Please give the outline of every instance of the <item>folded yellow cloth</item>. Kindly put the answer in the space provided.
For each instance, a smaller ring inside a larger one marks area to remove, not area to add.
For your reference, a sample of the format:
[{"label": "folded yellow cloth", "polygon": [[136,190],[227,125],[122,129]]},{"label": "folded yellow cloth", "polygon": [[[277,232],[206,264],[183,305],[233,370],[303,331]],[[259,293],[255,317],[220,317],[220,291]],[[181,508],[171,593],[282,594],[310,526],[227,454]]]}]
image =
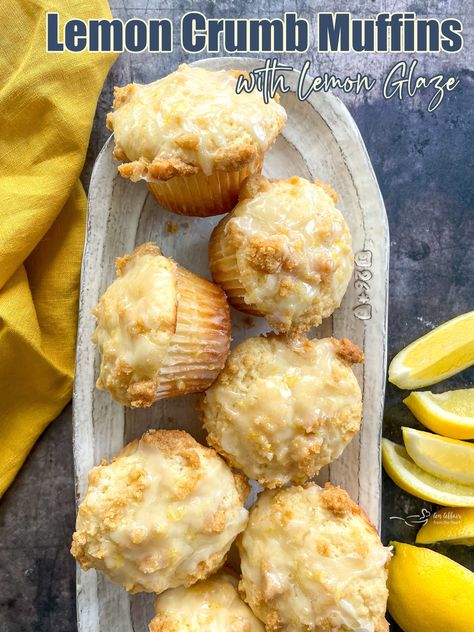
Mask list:
[{"label": "folded yellow cloth", "polygon": [[84,235],[86,199],[79,177],[83,166],[97,101],[104,79],[116,56],[99,53],[47,53],[45,49],[45,15],[47,11],[58,11],[61,22],[74,16],[82,19],[111,17],[107,0],[1,0],[0,5],[0,497],[12,481],[34,443],[49,422],[57,416],[70,399],[72,388],[80,269]]}]

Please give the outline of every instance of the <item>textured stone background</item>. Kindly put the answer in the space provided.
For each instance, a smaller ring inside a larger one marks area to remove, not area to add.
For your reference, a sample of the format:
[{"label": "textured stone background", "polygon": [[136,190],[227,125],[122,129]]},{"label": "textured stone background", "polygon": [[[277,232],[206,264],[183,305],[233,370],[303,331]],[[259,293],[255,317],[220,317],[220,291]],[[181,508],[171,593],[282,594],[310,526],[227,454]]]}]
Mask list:
[{"label": "textured stone background", "polygon": [[[406,344],[435,325],[474,307],[473,149],[474,143],[472,120],[473,89],[472,44],[472,12],[462,0],[423,2],[354,0],[351,4],[353,15],[368,17],[382,11],[416,11],[419,16],[462,18],[466,45],[460,54],[418,55],[418,71],[430,76],[442,72],[460,77],[460,85],[432,115],[425,108],[431,94],[401,101],[383,101],[379,87],[367,95],[342,97],[360,127],[384,196],[391,230],[391,254],[388,359]],[[68,552],[75,519],[71,435],[71,409],[70,405],[42,436],[16,481],[0,504],[0,632],[75,632],[74,563]],[[346,9],[345,3],[284,0],[261,0],[255,3],[154,0],[111,0],[113,14],[118,17],[171,17],[177,23],[182,12],[199,9],[209,17],[278,17],[284,11],[297,11],[299,15],[313,21],[316,11]],[[186,58],[179,48],[169,55],[122,55],[111,70],[99,103],[84,172],[86,186],[95,157],[107,136],[103,121],[111,103],[112,86],[134,81],[147,82],[167,73]],[[380,80],[395,61],[411,58],[400,54],[322,55],[309,51],[301,56],[287,56],[282,58],[296,68],[308,57],[312,63],[312,74],[331,72],[340,76],[365,71]],[[415,529],[389,517],[417,513],[431,505],[401,492],[384,476],[384,541],[393,538],[413,542]],[[387,390],[384,436],[401,441],[400,425],[419,426],[401,403],[404,394],[390,384]],[[474,376],[472,369],[433,389],[470,386]],[[446,552],[457,560],[472,564],[467,548],[451,546]]]}]

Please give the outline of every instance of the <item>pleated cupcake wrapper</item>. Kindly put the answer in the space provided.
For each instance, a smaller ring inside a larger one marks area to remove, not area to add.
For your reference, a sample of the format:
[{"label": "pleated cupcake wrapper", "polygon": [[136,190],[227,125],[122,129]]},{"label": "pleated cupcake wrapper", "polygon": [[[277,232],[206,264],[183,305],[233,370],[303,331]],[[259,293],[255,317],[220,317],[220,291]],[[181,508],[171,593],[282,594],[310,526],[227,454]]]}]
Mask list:
[{"label": "pleated cupcake wrapper", "polygon": [[215,282],[223,289],[226,294],[230,304],[235,308],[242,312],[262,317],[262,313],[255,309],[244,301],[245,290],[240,281],[240,272],[237,263],[237,259],[234,248],[228,244],[227,238],[225,234],[225,228],[230,217],[223,219],[216,227],[213,232],[209,244],[209,263],[212,276]]},{"label": "pleated cupcake wrapper", "polygon": [[206,217],[230,212],[237,202],[241,183],[247,176],[261,172],[262,164],[262,157],[250,163],[239,171],[229,172],[217,171],[208,176],[201,171],[196,174],[187,176],[177,176],[163,182],[149,182],[147,186],[160,205],[179,215]]},{"label": "pleated cupcake wrapper", "polygon": [[176,331],[172,339],[166,360],[160,370],[160,382],[157,394],[158,399],[200,392],[209,387],[222,369],[228,354],[230,341],[230,318],[229,309],[224,295],[220,289],[209,282],[178,266],[177,273],[178,309]]}]

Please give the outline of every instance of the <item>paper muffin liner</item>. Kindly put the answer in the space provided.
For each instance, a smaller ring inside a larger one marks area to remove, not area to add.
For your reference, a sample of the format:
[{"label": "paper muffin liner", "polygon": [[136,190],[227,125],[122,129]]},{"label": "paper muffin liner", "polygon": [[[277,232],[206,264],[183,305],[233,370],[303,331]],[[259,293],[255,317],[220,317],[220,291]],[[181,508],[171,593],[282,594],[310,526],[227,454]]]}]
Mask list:
[{"label": "paper muffin liner", "polygon": [[249,175],[261,173],[263,157],[259,157],[258,159],[248,164],[239,171],[216,171],[207,177],[201,170],[197,174],[186,176],[177,176],[162,182],[148,182],[148,188],[160,205],[177,214],[191,216],[206,217],[230,212],[238,200],[240,184]]},{"label": "paper muffin liner", "polygon": [[157,392],[157,400],[204,391],[212,384],[223,367],[229,351],[231,326],[229,308],[223,291],[213,283],[201,278],[178,265],[177,270],[177,287],[178,299],[176,331],[171,341],[167,357],[160,370],[160,380]]},{"label": "paper muffin liner", "polygon": [[232,306],[240,311],[257,316],[263,316],[264,314],[256,309],[251,305],[245,302],[245,290],[240,281],[240,272],[238,267],[236,253],[234,247],[230,243],[225,233],[225,229],[230,217],[229,215],[221,220],[212,233],[209,244],[209,266],[213,279],[224,291],[227,296],[229,302]]}]

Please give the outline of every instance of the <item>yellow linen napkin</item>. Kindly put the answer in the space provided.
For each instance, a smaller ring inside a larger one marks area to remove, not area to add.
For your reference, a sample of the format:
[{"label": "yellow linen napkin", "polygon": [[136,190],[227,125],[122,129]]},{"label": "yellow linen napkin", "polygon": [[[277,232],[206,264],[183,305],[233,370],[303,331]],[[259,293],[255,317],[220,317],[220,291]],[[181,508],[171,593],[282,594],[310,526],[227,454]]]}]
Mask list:
[{"label": "yellow linen napkin", "polygon": [[86,200],[79,178],[83,165],[96,106],[103,81],[116,56],[102,53],[47,53],[45,49],[46,11],[58,11],[61,24],[72,16],[83,19],[111,17],[107,0],[1,0],[0,5],[0,496],[5,492],[38,437],[49,422],[57,416],[70,399],[72,388],[80,269],[84,235]]}]

